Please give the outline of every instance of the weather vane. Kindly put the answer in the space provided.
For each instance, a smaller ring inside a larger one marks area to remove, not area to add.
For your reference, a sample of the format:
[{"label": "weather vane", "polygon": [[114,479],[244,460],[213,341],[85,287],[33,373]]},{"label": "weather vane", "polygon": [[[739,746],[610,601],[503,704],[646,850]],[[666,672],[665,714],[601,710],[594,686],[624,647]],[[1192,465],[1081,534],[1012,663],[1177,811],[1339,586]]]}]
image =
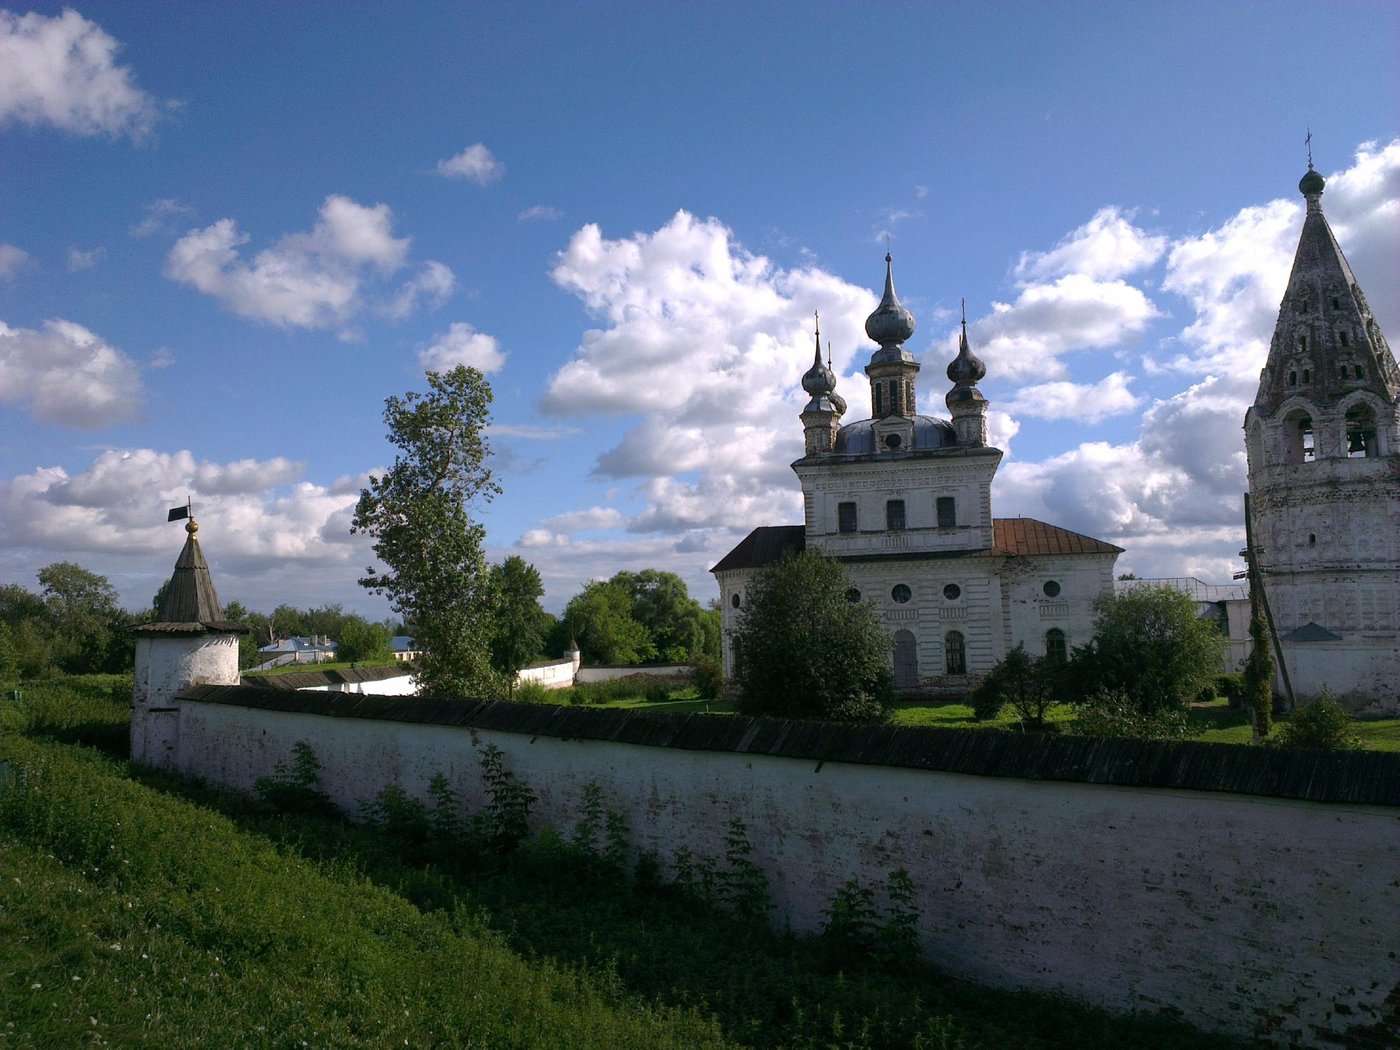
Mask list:
[{"label": "weather vane", "polygon": [[1313,171],[1313,160],[1311,148],[1311,139],[1312,137],[1310,127],[1308,127],[1305,141],[1308,157],[1308,165],[1309,171]]}]

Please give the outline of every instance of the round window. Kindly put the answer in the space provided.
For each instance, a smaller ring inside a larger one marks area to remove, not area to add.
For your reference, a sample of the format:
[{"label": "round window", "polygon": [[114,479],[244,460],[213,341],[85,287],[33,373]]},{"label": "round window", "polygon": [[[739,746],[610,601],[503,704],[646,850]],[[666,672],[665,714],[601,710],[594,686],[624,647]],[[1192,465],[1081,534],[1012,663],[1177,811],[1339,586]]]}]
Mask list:
[{"label": "round window", "polygon": [[961,595],[961,590],[959,585],[950,583],[944,587],[943,592],[945,599],[952,601],[957,600]]},{"label": "round window", "polygon": [[1059,583],[1053,580],[1045,582],[1042,589],[1045,596],[1052,598],[1057,597],[1061,592],[1061,587]]},{"label": "round window", "polygon": [[901,436],[896,433],[892,433],[886,436],[885,441],[886,446],[892,450],[899,448],[901,444]]},{"label": "round window", "polygon": [[891,591],[891,596],[894,601],[899,604],[907,603],[912,598],[912,592],[908,585],[902,584],[896,584]]},{"label": "round window", "polygon": [[846,591],[845,596],[849,603],[858,603],[861,599],[861,592],[855,588],[851,588]]},{"label": "round window", "polygon": [[731,604],[733,608],[739,608],[741,604],[740,594],[736,593],[731,596]]}]

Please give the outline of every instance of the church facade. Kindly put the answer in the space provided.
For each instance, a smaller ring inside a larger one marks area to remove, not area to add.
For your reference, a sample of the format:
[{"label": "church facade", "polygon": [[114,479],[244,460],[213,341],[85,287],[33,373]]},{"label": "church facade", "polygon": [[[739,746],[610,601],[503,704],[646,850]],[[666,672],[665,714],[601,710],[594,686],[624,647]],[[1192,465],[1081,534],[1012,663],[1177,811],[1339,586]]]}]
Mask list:
[{"label": "church facade", "polygon": [[991,485],[1003,453],[988,444],[986,399],[977,388],[986,368],[969,347],[964,323],[958,354],[947,368],[949,420],[917,414],[915,381],[920,365],[904,345],[912,336],[916,321],[897,299],[888,255],[884,297],[866,322],[866,333],[877,346],[865,370],[871,384],[872,418],[841,424],[847,405],[837,392],[834,373],[822,360],[819,331],[813,365],[800,380],[810,399],[799,417],[804,430],[804,456],[792,464],[803,491],[804,525],[758,527],[713,567],[723,606],[725,674],[734,672],[729,637],[743,611],[746,589],[755,572],[791,553],[811,547],[842,562],[850,580],[849,600],[872,602],[892,635],[895,684],[905,694],[963,695],[1018,644],[1032,655],[1061,659],[1092,636],[1093,602],[1113,590],[1113,569],[1120,547],[1033,519],[997,519],[992,516]]},{"label": "church facade", "polygon": [[1325,687],[1337,695],[1351,694],[1394,703],[1400,690],[1400,417],[1400,369],[1321,208],[1324,179],[1310,167],[1298,186],[1306,201],[1304,225],[1255,400],[1244,417],[1252,527],[1261,581],[1293,688],[1301,696],[1318,695]]}]

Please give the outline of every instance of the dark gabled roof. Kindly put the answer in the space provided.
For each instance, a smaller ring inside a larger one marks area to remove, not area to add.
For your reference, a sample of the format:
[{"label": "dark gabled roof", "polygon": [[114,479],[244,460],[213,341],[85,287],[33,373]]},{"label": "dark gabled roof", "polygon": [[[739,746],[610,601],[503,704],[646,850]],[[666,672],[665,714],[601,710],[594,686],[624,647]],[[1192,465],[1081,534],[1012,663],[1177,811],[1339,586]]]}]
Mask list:
[{"label": "dark gabled roof", "polygon": [[1115,554],[1124,552],[1122,548],[1106,542],[1031,518],[999,518],[994,520],[994,544],[993,553],[1018,556],[1045,555]]},{"label": "dark gabled roof", "polygon": [[514,702],[285,691],[239,686],[191,685],[177,695],[179,700],[303,714],[480,729],[573,741],[594,740],[686,751],[709,751],[904,768],[1016,779],[1238,793],[1338,803],[1400,806],[1400,754],[1384,752],[1334,752],[1195,742],[1151,741],[904,726],[860,726],[708,714],[584,708]]},{"label": "dark gabled roof", "polygon": [[1341,640],[1341,636],[1336,634],[1314,622],[1309,622],[1281,636],[1280,641],[1284,642],[1295,643],[1328,642]]},{"label": "dark gabled roof", "polygon": [[796,553],[805,549],[805,528],[801,525],[787,525],[783,526],[761,527],[755,529],[709,571],[713,573],[737,569],[758,568],[780,560],[786,553]]},{"label": "dark gabled roof", "polygon": [[360,669],[356,668],[319,671],[290,672],[281,674],[265,674],[242,676],[240,685],[279,690],[298,690],[338,684],[374,682],[413,675],[413,667],[402,662],[395,665]]}]

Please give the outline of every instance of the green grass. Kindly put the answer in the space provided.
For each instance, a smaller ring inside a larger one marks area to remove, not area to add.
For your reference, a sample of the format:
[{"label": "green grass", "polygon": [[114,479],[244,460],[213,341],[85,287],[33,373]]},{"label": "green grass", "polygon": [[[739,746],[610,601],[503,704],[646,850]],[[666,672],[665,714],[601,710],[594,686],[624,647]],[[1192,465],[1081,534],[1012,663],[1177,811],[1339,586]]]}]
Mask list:
[{"label": "green grass", "polygon": [[265,670],[240,672],[246,677],[261,677],[300,673],[342,670],[365,670],[386,667],[402,667],[405,675],[411,673],[414,667],[410,664],[387,658],[375,661],[335,661],[316,663],[289,663]]},{"label": "green grass", "polygon": [[1159,1017],[1116,1018],[1058,997],[980,988],[954,978],[958,959],[910,962],[892,970],[834,950],[826,941],[774,931],[651,876],[635,879],[556,836],[543,836],[502,857],[465,838],[451,851],[434,850],[407,822],[376,829],[310,813],[281,813],[255,801],[146,772],[134,776],[125,763],[80,742],[90,728],[105,748],[125,709],[113,698],[74,705],[55,693],[14,706],[0,731],[0,756],[10,767],[0,813],[0,1042],[18,1046],[67,1046],[90,1042],[126,1046],[346,1046],[693,1047],[735,1045],[770,1047],[1120,1048],[1240,1046]]}]

